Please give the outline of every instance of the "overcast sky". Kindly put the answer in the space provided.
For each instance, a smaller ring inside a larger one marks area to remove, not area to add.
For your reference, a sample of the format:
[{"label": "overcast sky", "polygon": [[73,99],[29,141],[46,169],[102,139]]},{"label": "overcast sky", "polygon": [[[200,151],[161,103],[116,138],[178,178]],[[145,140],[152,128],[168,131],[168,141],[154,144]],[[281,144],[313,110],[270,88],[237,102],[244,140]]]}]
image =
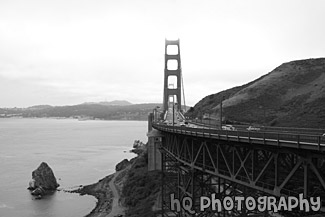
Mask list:
[{"label": "overcast sky", "polygon": [[209,1],[175,0],[20,0],[0,0],[0,107],[25,107],[38,104],[69,105],[95,101],[127,100],[133,103],[163,102],[164,54],[165,38],[180,38],[181,59],[186,101],[186,105],[193,105],[207,95],[249,82],[271,71],[284,62],[300,59],[325,57],[325,1],[319,0],[213,0]]}]

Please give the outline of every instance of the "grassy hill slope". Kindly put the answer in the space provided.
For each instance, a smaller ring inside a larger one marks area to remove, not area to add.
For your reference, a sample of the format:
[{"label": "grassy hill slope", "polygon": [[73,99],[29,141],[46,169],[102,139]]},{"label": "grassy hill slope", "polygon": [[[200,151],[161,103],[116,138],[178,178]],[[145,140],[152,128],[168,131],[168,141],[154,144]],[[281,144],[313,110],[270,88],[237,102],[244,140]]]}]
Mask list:
[{"label": "grassy hill slope", "polygon": [[220,110],[220,102],[224,96],[223,107],[223,117],[226,122],[240,122],[254,124],[278,126],[325,128],[325,58],[319,58],[317,59],[311,59],[294,61],[283,64],[267,74],[247,84],[210,95],[204,98],[199,102],[188,112],[188,116],[201,118],[205,114],[211,114],[218,118]]}]

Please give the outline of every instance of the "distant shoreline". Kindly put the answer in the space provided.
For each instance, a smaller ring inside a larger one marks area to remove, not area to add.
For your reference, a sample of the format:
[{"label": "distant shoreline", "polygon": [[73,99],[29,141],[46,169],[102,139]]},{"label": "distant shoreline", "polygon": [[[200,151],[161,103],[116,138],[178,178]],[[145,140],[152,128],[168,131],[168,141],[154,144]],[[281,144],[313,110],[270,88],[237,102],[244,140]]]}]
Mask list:
[{"label": "distant shoreline", "polygon": [[145,120],[139,119],[140,120],[132,119],[100,119],[95,119],[79,120],[77,118],[73,118],[67,117],[69,118],[61,117],[17,117],[19,116],[13,117],[1,117],[0,115],[0,120],[3,119],[46,119],[63,120],[68,120],[85,121],[147,121],[149,120]]},{"label": "distant shoreline", "polygon": [[148,104],[142,104],[120,105],[113,105],[91,104],[83,104],[67,106],[51,106],[47,105],[41,106],[36,106],[25,108],[0,108],[0,118],[10,117],[27,118],[54,118],[63,119],[68,118],[73,119],[88,120],[127,120],[146,121],[148,118],[148,113],[152,112],[156,108],[161,106],[162,104],[150,103]]}]

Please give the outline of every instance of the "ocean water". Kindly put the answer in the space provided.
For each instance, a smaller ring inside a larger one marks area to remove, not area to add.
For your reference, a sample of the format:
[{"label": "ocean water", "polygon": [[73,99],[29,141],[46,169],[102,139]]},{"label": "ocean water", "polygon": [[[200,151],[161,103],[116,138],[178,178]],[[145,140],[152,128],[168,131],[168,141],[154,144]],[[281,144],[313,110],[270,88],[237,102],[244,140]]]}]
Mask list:
[{"label": "ocean water", "polygon": [[114,172],[116,163],[125,158],[130,159],[136,155],[128,152],[132,147],[134,140],[140,140],[146,143],[147,121],[81,121],[70,119],[13,119],[0,119],[0,217],[78,217],[85,216],[95,207],[96,199],[91,196],[81,196],[60,191],[36,201],[27,189],[31,176],[32,171],[38,167],[43,161],[48,163],[62,188],[71,188],[75,186],[95,183],[100,179]]}]

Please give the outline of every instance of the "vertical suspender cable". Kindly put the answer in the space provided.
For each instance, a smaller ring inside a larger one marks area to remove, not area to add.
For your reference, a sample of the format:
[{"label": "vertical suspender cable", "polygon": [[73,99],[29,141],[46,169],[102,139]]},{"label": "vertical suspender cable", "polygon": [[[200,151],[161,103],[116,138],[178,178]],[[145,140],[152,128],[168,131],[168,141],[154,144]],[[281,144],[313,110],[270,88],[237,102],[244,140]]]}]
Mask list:
[{"label": "vertical suspender cable", "polygon": [[182,74],[184,73],[181,73],[181,77],[182,87],[183,96],[184,106],[184,110],[186,113],[186,107],[185,98],[184,85],[183,78]]}]

